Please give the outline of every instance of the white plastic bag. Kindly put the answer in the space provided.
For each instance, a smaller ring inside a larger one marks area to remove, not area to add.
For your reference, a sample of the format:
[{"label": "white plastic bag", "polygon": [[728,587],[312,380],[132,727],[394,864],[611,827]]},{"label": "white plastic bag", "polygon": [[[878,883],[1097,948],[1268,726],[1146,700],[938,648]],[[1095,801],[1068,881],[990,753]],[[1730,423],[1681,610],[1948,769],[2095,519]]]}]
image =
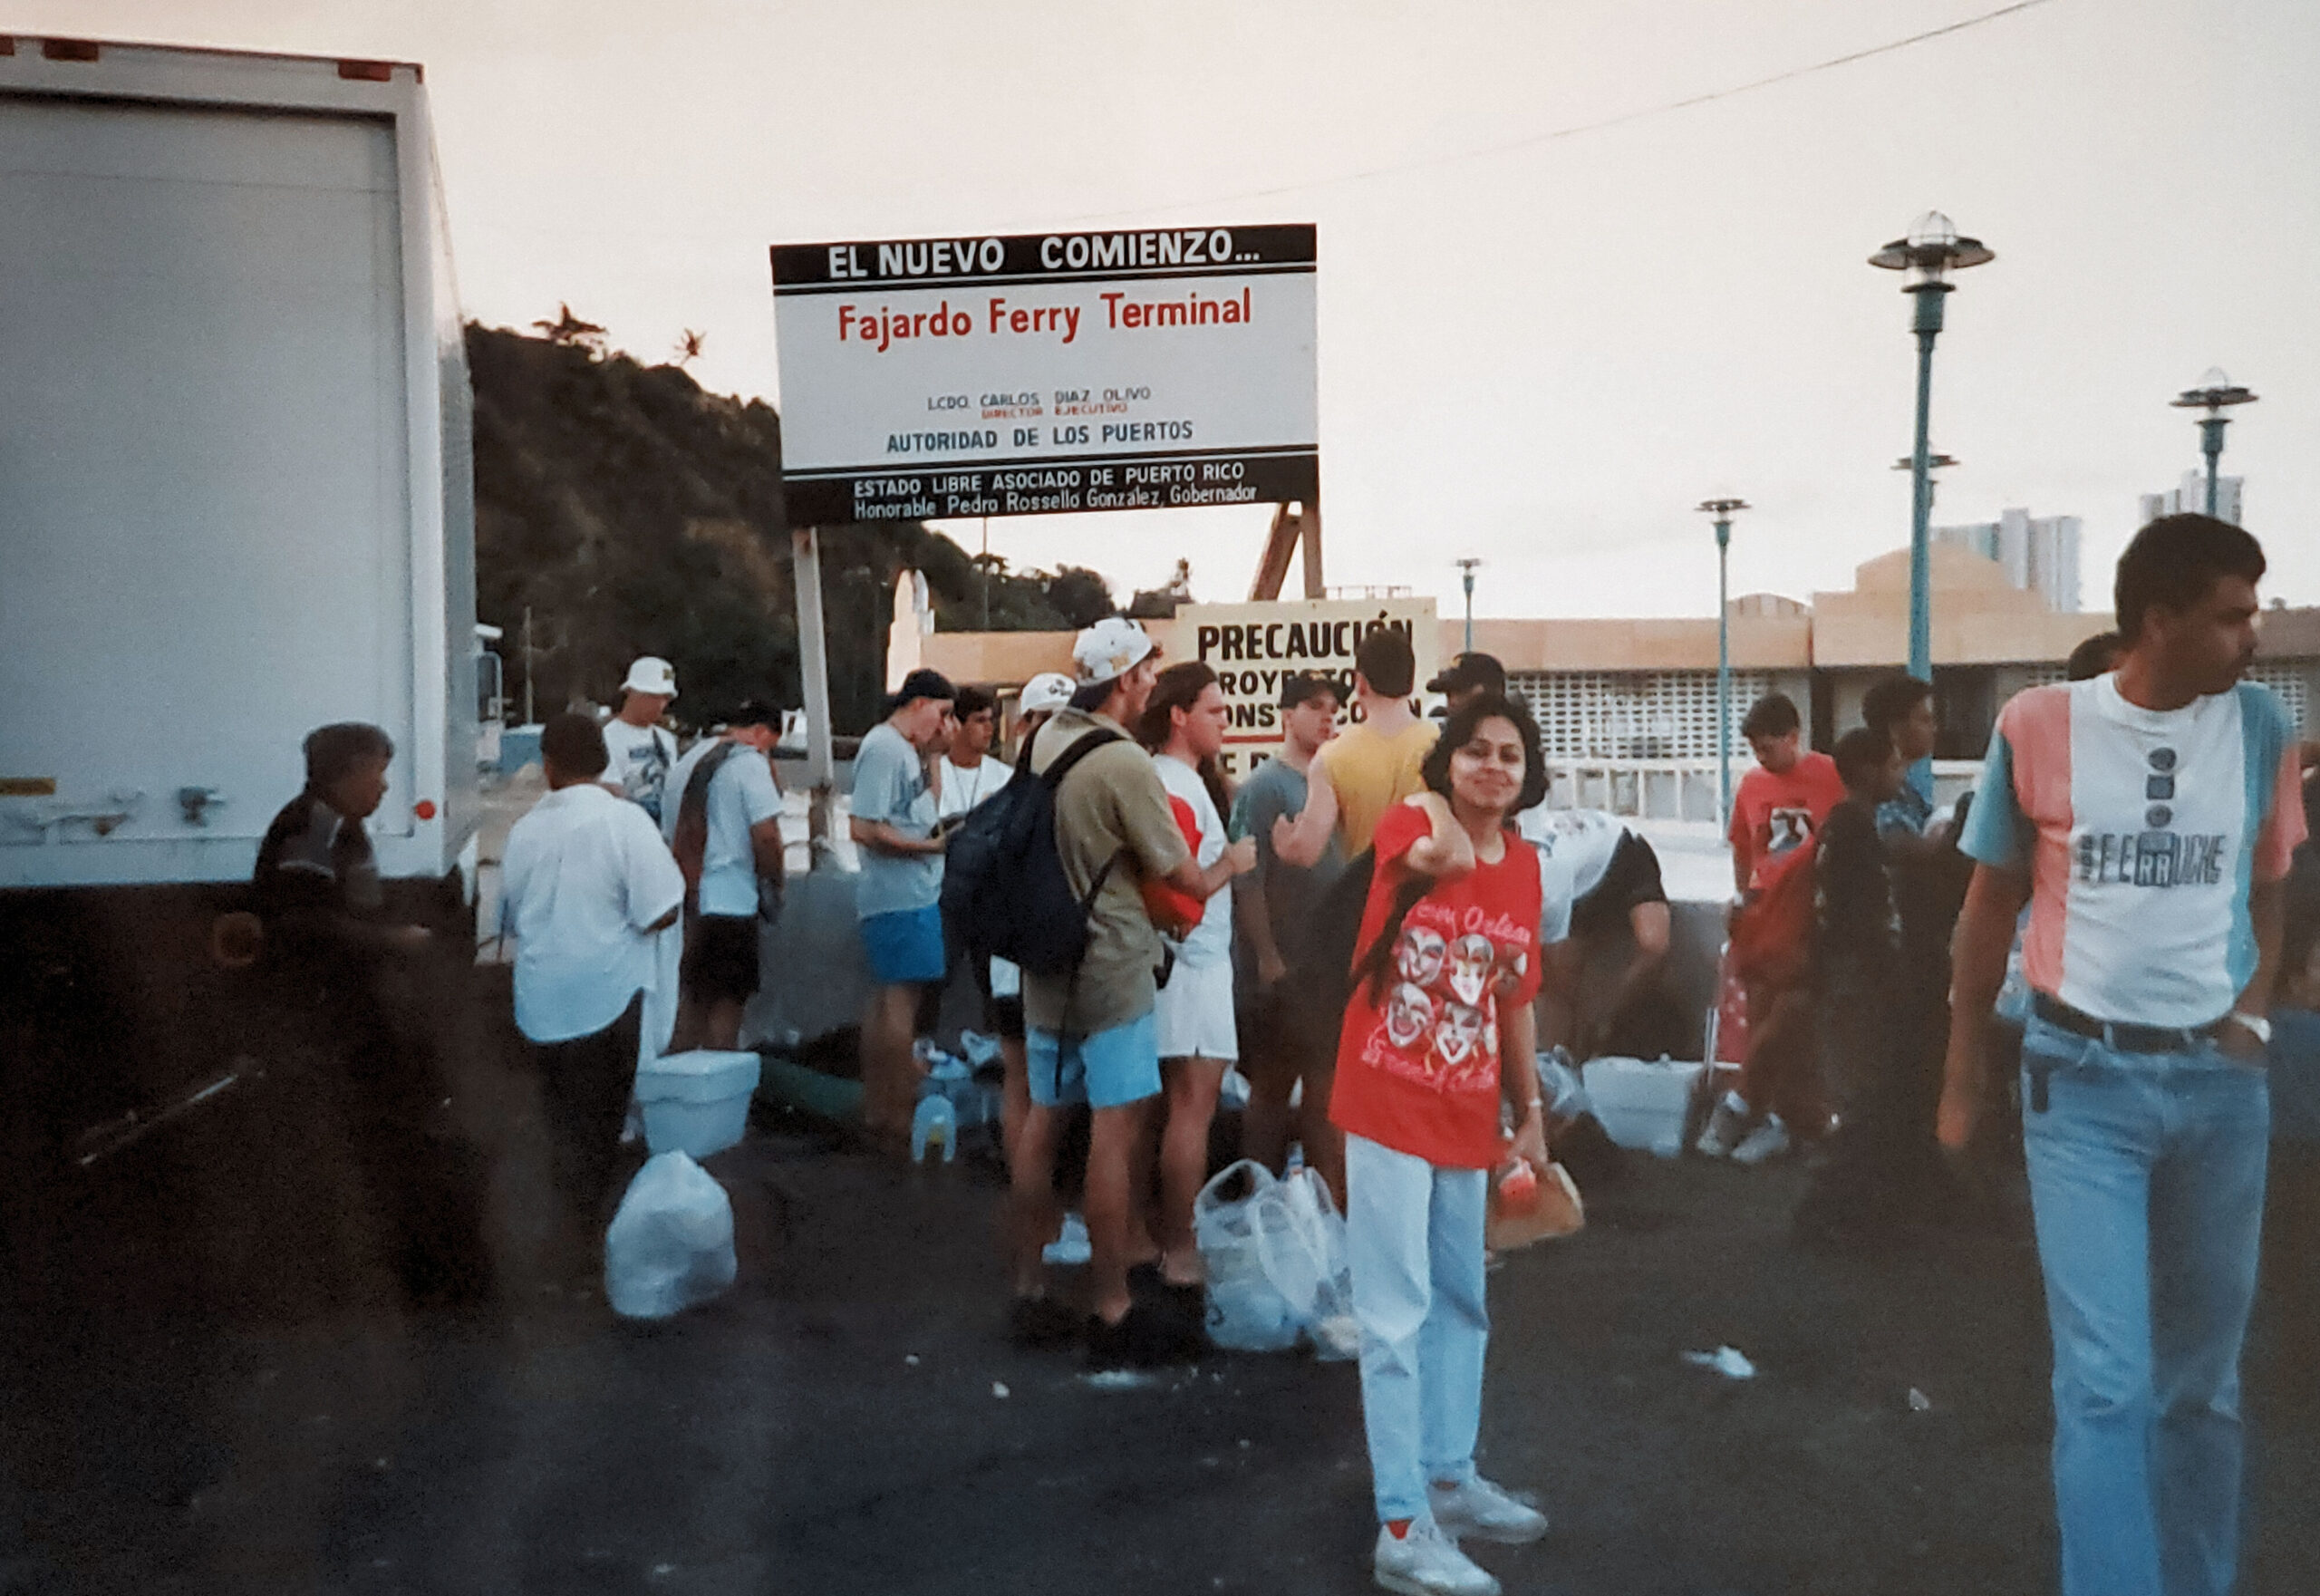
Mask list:
[{"label": "white plastic bag", "polygon": [[[1209,1336],[1216,1345],[1230,1349],[1252,1351],[1282,1350],[1296,1344],[1300,1320],[1269,1276],[1260,1229],[1262,1211],[1279,1185],[1268,1168],[1252,1161],[1242,1160],[1219,1172],[1200,1190],[1194,1204],[1194,1233],[1205,1269]],[[1272,1204],[1278,1224],[1279,1203]]]},{"label": "white plastic bag", "polygon": [[1288,1222],[1281,1229],[1263,1229],[1268,1275],[1282,1291],[1319,1357],[1324,1361],[1343,1360],[1358,1355],[1358,1330],[1352,1318],[1352,1291],[1344,1219],[1337,1211],[1327,1184],[1315,1169],[1305,1166],[1290,1171],[1273,1191]]},{"label": "white plastic bag", "polygon": [[1351,1292],[1343,1222],[1320,1174],[1301,1167],[1277,1180],[1263,1166],[1244,1160],[1224,1169],[1208,1183],[1195,1202],[1195,1233],[1206,1269],[1210,1337],[1220,1346],[1241,1350],[1284,1350],[1305,1333],[1326,1358],[1348,1356]]},{"label": "white plastic bag", "polygon": [[1309,1166],[1293,1170],[1262,1198],[1259,1230],[1260,1252],[1268,1277],[1288,1302],[1301,1328],[1350,1309],[1350,1287],[1343,1224],[1324,1181]]},{"label": "white plastic bag", "polygon": [[627,1189],[608,1231],[605,1252],[606,1299],[616,1312],[630,1318],[662,1319],[720,1293],[733,1282],[737,1272],[730,1204],[723,1188],[683,1151],[672,1151],[650,1157]]}]

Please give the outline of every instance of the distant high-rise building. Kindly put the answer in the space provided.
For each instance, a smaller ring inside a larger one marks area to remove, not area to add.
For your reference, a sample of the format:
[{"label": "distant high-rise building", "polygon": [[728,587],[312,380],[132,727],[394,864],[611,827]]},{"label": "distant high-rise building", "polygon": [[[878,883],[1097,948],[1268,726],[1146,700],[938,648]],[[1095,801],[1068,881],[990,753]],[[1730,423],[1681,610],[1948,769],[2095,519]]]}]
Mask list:
[{"label": "distant high-rise building", "polygon": [[[2185,512],[2204,513],[2206,506],[2206,476],[2203,470],[2195,469],[2185,471],[2178,487],[2163,492],[2141,495],[2139,526],[2165,516]],[[2224,475],[2218,479],[2217,516],[2234,525],[2241,525],[2242,478]]]},{"label": "distant high-rise building", "polygon": [[2080,609],[2080,518],[2074,516],[2032,517],[2026,508],[2006,508],[1996,521],[1932,528],[1931,537],[1937,542],[1965,548],[2000,564],[2015,588],[2038,592],[2052,611],[2073,614]]}]

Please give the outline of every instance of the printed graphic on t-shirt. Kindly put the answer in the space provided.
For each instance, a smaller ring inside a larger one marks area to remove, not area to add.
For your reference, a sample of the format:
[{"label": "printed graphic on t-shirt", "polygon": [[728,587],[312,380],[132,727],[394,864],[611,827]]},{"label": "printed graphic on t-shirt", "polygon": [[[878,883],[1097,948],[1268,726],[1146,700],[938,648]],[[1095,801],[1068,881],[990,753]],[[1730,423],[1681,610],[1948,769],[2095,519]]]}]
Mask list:
[{"label": "printed graphic on t-shirt", "polygon": [[1778,858],[1803,846],[1811,837],[1813,829],[1811,810],[1801,808],[1777,808],[1769,811],[1767,817],[1767,840],[1764,849],[1765,858]]},{"label": "printed graphic on t-shirt", "polygon": [[[2170,747],[2151,749],[2146,756],[2147,772],[2140,779],[2144,831],[2123,832],[2089,827],[2074,837],[2074,875],[2079,883],[2158,888],[2218,886],[2224,883],[2234,840],[2228,832],[2179,832],[2169,828],[2175,818],[2177,753]],[[2128,795],[2122,807],[2132,808],[2134,798]]]},{"label": "printed graphic on t-shirt", "polygon": [[650,740],[630,752],[624,785],[632,797],[651,815],[657,819],[661,811],[669,768],[665,750],[656,740]]},{"label": "printed graphic on t-shirt", "polygon": [[1364,1060],[1394,1075],[1445,1091],[1496,1091],[1498,1080],[1497,997],[1519,989],[1527,972],[1529,929],[1475,906],[1464,909],[1422,901],[1413,908],[1395,943],[1392,989],[1363,1049]]}]

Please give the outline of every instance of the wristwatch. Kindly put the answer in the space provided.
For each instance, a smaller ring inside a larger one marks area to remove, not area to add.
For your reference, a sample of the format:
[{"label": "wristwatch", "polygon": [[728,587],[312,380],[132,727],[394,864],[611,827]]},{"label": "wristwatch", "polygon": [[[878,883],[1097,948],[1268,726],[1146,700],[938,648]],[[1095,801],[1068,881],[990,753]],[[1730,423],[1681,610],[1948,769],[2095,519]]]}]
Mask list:
[{"label": "wristwatch", "polygon": [[2272,1037],[2272,1024],[2267,1017],[2236,1010],[2226,1018],[2253,1035],[2260,1044],[2268,1046]]}]

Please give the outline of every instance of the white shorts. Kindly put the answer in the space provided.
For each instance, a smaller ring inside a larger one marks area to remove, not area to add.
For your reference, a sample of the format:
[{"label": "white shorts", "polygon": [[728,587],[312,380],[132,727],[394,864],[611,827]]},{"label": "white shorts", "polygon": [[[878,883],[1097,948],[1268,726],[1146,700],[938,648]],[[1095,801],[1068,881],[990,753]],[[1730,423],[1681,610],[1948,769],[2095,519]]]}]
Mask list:
[{"label": "white shorts", "polygon": [[1167,984],[1156,993],[1158,1054],[1164,1059],[1190,1057],[1232,1062],[1238,1059],[1232,962],[1228,958],[1197,967],[1178,959]]}]

